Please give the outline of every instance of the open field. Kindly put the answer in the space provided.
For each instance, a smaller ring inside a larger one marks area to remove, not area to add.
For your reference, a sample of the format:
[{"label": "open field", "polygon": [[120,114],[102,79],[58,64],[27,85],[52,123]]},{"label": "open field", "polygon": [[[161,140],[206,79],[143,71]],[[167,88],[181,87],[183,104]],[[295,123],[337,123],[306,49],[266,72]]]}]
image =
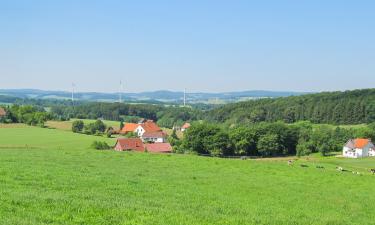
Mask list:
[{"label": "open field", "polygon": [[[47,127],[61,130],[70,131],[71,131],[72,124],[75,120],[79,120],[77,119],[72,119],[68,121],[47,121],[45,124]],[[108,126],[110,126],[114,128],[115,129],[119,129],[120,124],[121,123],[117,121],[101,120]],[[87,124],[95,122],[95,120],[85,119],[80,119],[86,124]]]},{"label": "open field", "polygon": [[[352,160],[340,158],[326,158],[312,157],[298,160],[293,166],[289,167],[284,159],[270,160],[237,160],[201,157],[189,155],[166,155],[92,150],[88,148],[93,140],[103,140],[113,145],[114,139],[76,134],[55,129],[47,129],[23,126],[0,128],[0,224],[127,224],[187,224],[364,224],[375,224],[374,208],[375,204],[375,176],[366,172],[368,168],[375,168],[375,159]],[[359,176],[348,172],[340,173],[334,169],[338,165],[350,170],[360,171],[363,175]],[[316,169],[317,165],[324,166],[326,169]],[[300,167],[302,163],[309,167]]]}]

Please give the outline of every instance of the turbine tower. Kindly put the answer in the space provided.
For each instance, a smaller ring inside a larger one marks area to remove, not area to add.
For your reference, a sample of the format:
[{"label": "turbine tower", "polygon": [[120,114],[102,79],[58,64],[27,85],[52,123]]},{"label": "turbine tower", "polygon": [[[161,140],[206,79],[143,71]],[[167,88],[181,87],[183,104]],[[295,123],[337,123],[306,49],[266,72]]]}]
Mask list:
[{"label": "turbine tower", "polygon": [[71,97],[72,103],[74,106],[74,95],[75,89],[75,85],[72,81],[72,90]]},{"label": "turbine tower", "polygon": [[120,79],[120,83],[119,98],[119,103],[123,102],[122,101],[122,96],[123,88],[123,84],[121,80]]},{"label": "turbine tower", "polygon": [[184,107],[186,107],[186,87],[184,90]]}]

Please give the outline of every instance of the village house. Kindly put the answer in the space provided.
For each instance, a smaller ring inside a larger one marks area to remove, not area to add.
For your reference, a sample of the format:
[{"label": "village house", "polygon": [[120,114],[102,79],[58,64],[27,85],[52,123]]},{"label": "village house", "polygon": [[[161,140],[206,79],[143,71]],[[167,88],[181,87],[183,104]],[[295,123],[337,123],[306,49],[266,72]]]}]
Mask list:
[{"label": "village house", "polygon": [[135,134],[136,132],[139,137],[142,137],[144,133],[149,132],[147,133],[154,132],[162,132],[161,128],[152,120],[147,120],[147,121],[141,124],[138,124],[137,128],[135,130]]},{"label": "village house", "polygon": [[162,131],[159,131],[155,132],[146,132],[142,135],[141,140],[142,138],[143,142],[163,143],[165,143],[167,141],[166,137],[167,137],[166,133],[165,133]]},{"label": "village house", "polygon": [[140,124],[132,123],[125,123],[124,126],[120,132],[120,134],[126,134],[131,132],[135,132],[135,131],[139,125]]},{"label": "village house", "polygon": [[369,139],[350,139],[343,148],[343,156],[349,158],[358,158],[375,156],[375,147],[371,140]]},{"label": "village house", "polygon": [[0,118],[2,118],[6,116],[6,112],[4,108],[0,107]]},{"label": "village house", "polygon": [[190,123],[186,123],[181,127],[181,131],[183,132],[190,128],[191,124]]},{"label": "village house", "polygon": [[144,151],[144,145],[141,139],[139,138],[118,138],[114,148],[117,151],[131,151],[129,150],[138,151]]}]

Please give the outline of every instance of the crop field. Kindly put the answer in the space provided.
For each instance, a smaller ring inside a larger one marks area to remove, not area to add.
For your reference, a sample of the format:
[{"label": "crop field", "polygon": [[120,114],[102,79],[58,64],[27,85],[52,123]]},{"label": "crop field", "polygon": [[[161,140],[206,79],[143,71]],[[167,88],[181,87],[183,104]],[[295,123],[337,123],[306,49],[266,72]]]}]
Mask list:
[{"label": "crop field", "polygon": [[[0,126],[0,224],[15,225],[44,224],[148,224],[153,225],[180,224],[184,225],[203,224],[345,224],[375,224],[375,175],[371,175],[368,170],[375,167],[375,159],[371,158],[356,160],[331,157],[327,158],[312,157],[299,159],[291,166],[287,166],[286,159],[264,160],[246,160],[211,158],[191,155],[138,153],[130,152],[100,151],[88,148],[93,140],[99,140],[114,144],[115,139],[77,134],[57,129],[51,129],[14,125]],[[341,166],[350,172],[337,172],[335,166]],[[355,176],[351,171],[361,172]]]}]

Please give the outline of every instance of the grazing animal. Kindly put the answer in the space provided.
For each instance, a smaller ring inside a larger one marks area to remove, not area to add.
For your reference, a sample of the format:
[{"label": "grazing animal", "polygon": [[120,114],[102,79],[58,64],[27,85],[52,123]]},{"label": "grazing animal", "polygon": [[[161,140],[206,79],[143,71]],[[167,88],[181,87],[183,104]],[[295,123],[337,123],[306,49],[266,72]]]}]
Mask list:
[{"label": "grazing animal", "polygon": [[291,166],[293,163],[293,161],[291,160],[288,161],[288,166]]},{"label": "grazing animal", "polygon": [[342,172],[345,170],[341,167],[336,167],[336,170]]},{"label": "grazing animal", "polygon": [[375,169],[371,169],[370,172],[373,174],[375,174]]}]

